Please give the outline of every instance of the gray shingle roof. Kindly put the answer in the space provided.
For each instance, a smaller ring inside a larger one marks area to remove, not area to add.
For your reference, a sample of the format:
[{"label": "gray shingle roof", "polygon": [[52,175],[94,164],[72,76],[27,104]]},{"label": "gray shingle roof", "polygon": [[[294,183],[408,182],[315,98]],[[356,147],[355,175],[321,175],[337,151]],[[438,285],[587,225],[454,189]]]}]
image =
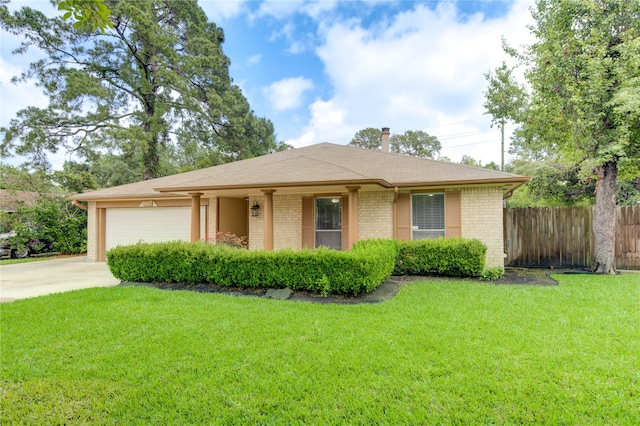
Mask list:
[{"label": "gray shingle roof", "polygon": [[375,184],[385,187],[407,187],[444,185],[506,183],[517,187],[529,179],[524,176],[457,164],[336,144],[322,143],[305,147],[184,173],[80,194],[70,198],[80,200],[151,197],[159,197],[160,193],[221,190],[235,188],[257,188],[299,186]]}]

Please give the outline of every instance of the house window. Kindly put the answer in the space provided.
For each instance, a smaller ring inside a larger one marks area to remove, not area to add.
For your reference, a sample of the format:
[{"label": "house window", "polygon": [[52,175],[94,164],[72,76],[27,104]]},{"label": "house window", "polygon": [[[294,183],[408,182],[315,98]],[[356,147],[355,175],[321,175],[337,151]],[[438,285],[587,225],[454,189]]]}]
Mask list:
[{"label": "house window", "polygon": [[444,209],[445,200],[444,193],[426,193],[424,194],[412,194],[412,239],[417,240],[429,238],[445,237],[445,207]]},{"label": "house window", "polygon": [[317,197],[315,201],[315,248],[324,246],[341,251],[342,231],[342,201],[341,197]]}]

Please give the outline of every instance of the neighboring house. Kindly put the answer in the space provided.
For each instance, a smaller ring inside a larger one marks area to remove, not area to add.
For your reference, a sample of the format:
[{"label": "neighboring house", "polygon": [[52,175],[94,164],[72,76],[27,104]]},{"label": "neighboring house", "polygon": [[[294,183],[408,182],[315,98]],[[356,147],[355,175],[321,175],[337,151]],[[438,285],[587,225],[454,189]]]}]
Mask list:
[{"label": "neighboring house", "polygon": [[[395,238],[404,240],[443,237],[477,238],[488,246],[487,267],[504,266],[503,233],[503,199],[529,179],[524,176],[385,152],[327,143],[314,145],[166,177],[89,192],[69,197],[76,202],[88,202],[88,260],[104,261],[106,251],[116,245],[173,240],[201,240],[220,231],[248,237],[250,249],[272,249],[327,246],[348,251],[357,240],[371,238]],[[383,137],[388,152],[388,130]]]},{"label": "neighboring house", "polygon": [[24,205],[29,206],[34,204],[38,198],[42,197],[44,195],[37,192],[33,192],[12,190],[0,189],[0,211],[8,213],[15,213],[20,205]]}]

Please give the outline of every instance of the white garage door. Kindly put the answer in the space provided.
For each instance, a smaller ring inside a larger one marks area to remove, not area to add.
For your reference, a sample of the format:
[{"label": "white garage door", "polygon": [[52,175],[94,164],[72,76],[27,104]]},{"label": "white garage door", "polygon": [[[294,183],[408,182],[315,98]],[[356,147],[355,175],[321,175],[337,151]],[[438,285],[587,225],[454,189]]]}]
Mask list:
[{"label": "white garage door", "polygon": [[[118,245],[126,245],[135,244],[141,241],[149,243],[176,240],[190,241],[191,230],[191,207],[155,207],[153,208],[107,208],[106,213],[106,238],[105,245],[107,250]],[[201,220],[200,239],[204,238],[205,207],[201,207]]]}]

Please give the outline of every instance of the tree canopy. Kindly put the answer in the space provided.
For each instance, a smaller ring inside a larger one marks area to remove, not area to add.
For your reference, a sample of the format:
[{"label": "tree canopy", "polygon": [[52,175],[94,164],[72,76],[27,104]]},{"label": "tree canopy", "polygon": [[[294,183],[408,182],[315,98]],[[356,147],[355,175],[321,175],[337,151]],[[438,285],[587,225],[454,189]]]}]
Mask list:
[{"label": "tree canopy", "polygon": [[73,18],[75,21],[74,28],[79,29],[86,29],[90,30],[98,29],[104,34],[105,30],[114,28],[113,24],[110,19],[111,12],[108,7],[104,4],[104,0],[60,0],[58,4],[58,10],[64,11],[63,19],[68,19]]},{"label": "tree canopy", "polygon": [[[45,57],[34,62],[13,81],[35,81],[50,99],[47,108],[29,107],[20,111],[7,128],[2,130],[2,156],[17,154],[28,156],[35,167],[48,167],[47,154],[63,149],[74,153],[82,162],[103,159],[120,160],[120,164],[137,164],[136,175],[147,179],[182,170],[208,166],[269,153],[278,148],[272,123],[266,119],[256,117],[237,85],[233,84],[228,72],[229,60],[223,53],[224,32],[210,21],[195,0],[139,0],[134,2],[113,0],[106,3],[113,28],[104,27],[104,34],[60,17],[48,18],[41,12],[25,7],[11,14],[4,5],[0,6],[0,23],[5,31],[21,35],[24,41],[14,53],[21,54],[32,48],[39,49]],[[81,7],[101,1],[79,1]],[[77,2],[66,1],[60,4],[72,5]]]},{"label": "tree canopy", "polygon": [[381,150],[381,136],[382,134],[381,129],[369,127],[361,130],[356,133],[353,138],[349,143],[349,145],[356,146],[363,148],[375,150]]},{"label": "tree canopy", "polygon": [[627,2],[616,0],[538,0],[532,11],[535,22],[530,28],[536,39],[521,55],[510,49],[527,68],[525,74],[531,89],[530,101],[515,142],[515,148],[564,163],[570,171],[575,165],[577,176],[583,179],[592,178],[596,181],[596,210],[594,220],[595,251],[594,262],[598,272],[615,273],[614,255],[615,233],[616,180],[619,172],[629,176],[640,176],[640,37],[640,2]]},{"label": "tree canopy", "polygon": [[[432,159],[438,156],[441,149],[441,144],[437,138],[421,130],[415,131],[410,130],[402,134],[394,134],[390,136],[390,151],[407,155]],[[380,129],[370,127],[361,130],[357,132],[349,143],[349,145],[356,146],[368,149],[381,149],[381,137],[382,133]]]},{"label": "tree canopy", "polygon": [[496,164],[496,163],[492,161],[483,166],[482,161],[474,159],[474,158],[466,154],[464,154],[459,162],[461,164],[476,167],[484,168],[492,170],[499,171],[500,170],[500,166]]},{"label": "tree canopy", "polygon": [[487,90],[485,94],[486,101],[483,105],[485,109],[485,113],[492,116],[491,126],[498,125],[501,131],[501,170],[504,171],[504,136],[505,126],[507,122],[517,122],[525,107],[527,94],[523,86],[518,83],[513,76],[513,69],[508,67],[505,62],[493,72],[489,72],[485,74],[488,84]]},{"label": "tree canopy", "polygon": [[433,159],[437,157],[441,149],[441,144],[437,137],[432,136],[422,130],[414,131],[410,130],[401,135],[395,134],[390,136],[391,151],[403,154],[419,157]]}]

